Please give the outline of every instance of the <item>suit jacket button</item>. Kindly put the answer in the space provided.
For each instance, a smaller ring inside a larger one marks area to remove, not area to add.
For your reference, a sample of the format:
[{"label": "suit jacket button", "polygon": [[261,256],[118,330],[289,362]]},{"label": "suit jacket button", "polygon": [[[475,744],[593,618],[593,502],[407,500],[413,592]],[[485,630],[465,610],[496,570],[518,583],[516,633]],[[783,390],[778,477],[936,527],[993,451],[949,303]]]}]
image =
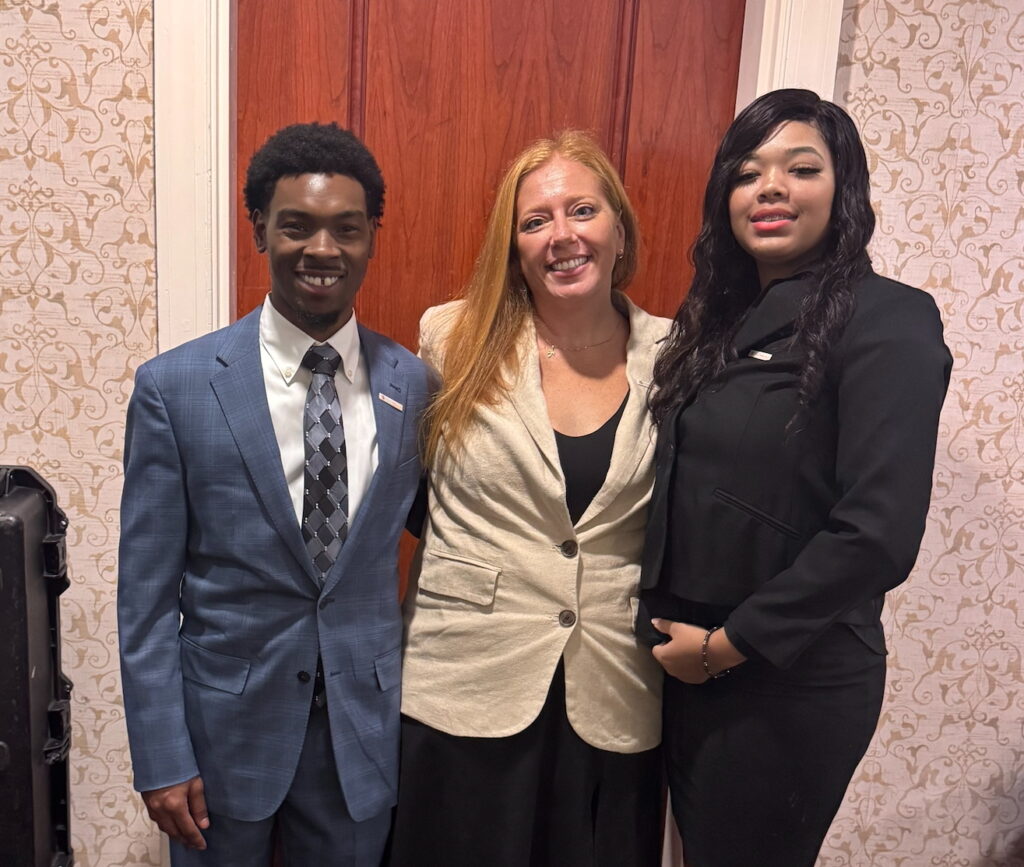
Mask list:
[{"label": "suit jacket button", "polygon": [[566,609],[560,612],[558,619],[561,626],[566,627],[572,627],[576,622],[576,616],[573,611]]},{"label": "suit jacket button", "polygon": [[567,558],[571,558],[576,556],[578,552],[578,543],[574,540],[570,539],[563,542],[559,547],[562,554]]},{"label": "suit jacket button", "polygon": [[308,683],[311,679],[311,675],[306,671],[299,671],[297,675],[298,680],[303,683]]}]

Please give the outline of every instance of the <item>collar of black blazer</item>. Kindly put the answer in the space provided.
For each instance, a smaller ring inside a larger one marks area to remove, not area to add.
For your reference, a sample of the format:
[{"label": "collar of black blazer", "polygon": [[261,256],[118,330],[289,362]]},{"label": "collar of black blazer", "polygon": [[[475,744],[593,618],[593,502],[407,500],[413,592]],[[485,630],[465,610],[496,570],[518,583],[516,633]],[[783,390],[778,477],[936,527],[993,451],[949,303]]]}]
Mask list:
[{"label": "collar of black blazer", "polygon": [[799,314],[802,302],[813,287],[809,275],[801,274],[789,279],[774,281],[769,284],[749,309],[736,333],[733,344],[738,357],[745,356],[751,349],[790,335],[795,320]]}]

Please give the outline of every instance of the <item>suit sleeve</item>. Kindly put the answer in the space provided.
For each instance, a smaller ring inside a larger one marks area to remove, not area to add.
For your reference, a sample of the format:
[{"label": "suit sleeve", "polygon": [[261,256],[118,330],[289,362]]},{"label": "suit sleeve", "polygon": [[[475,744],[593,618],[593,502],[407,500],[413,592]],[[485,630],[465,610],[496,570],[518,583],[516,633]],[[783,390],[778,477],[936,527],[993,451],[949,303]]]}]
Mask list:
[{"label": "suit sleeve", "polygon": [[824,528],[813,536],[791,566],[766,583],[734,610],[725,624],[727,634],[742,652],[762,657],[783,669],[846,611],[883,594],[906,579],[916,560],[929,506],[939,416],[949,379],[951,359],[942,339],[942,326],[935,304],[925,292],[894,293],[853,320],[836,349],[839,363],[838,381],[830,379],[824,387],[836,389],[837,414],[836,475],[837,498]]},{"label": "suit sleeve", "polygon": [[118,594],[118,621],[123,691],[136,788],[145,791],[185,781],[199,774],[186,725],[178,637],[180,621],[179,590],[186,564],[188,511],[184,471],[172,424],[162,397],[151,372],[144,366],[139,371],[128,411],[126,431],[124,491],[122,496]]}]

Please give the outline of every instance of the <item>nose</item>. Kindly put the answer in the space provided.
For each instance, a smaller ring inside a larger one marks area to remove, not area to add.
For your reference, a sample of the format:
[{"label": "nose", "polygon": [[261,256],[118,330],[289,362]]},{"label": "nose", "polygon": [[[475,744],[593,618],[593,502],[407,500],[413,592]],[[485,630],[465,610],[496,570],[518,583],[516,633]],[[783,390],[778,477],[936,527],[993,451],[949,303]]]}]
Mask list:
[{"label": "nose", "polygon": [[333,258],[339,256],[338,246],[335,242],[331,233],[327,228],[323,228],[313,234],[310,238],[305,250],[306,254],[312,256],[320,258]]},{"label": "nose", "polygon": [[762,184],[758,194],[759,200],[773,200],[784,198],[787,193],[786,178],[785,171],[773,168],[766,171],[762,176]]},{"label": "nose", "polygon": [[560,214],[553,217],[552,222],[551,243],[556,244],[562,242],[572,242],[575,238],[575,230],[565,214]]}]

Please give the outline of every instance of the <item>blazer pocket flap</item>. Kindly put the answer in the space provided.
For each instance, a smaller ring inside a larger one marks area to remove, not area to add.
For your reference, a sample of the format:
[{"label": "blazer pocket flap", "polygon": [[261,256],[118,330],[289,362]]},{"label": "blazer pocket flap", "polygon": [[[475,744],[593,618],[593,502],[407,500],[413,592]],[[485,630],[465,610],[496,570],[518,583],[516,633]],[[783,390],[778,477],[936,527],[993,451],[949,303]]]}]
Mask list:
[{"label": "blazer pocket flap", "polygon": [[480,605],[490,605],[494,601],[497,581],[502,569],[489,564],[443,551],[430,550],[425,553],[419,581],[419,589],[434,594],[456,598]]},{"label": "blazer pocket flap", "polygon": [[401,648],[399,647],[375,659],[374,663],[378,684],[381,691],[387,691],[398,686],[401,679]]},{"label": "blazer pocket flap", "polygon": [[845,624],[870,650],[879,655],[887,655],[887,650],[884,632],[883,628],[880,623],[867,625],[852,623]]},{"label": "blazer pocket flap", "polygon": [[249,660],[227,655],[206,649],[184,637],[179,635],[181,656],[182,674],[185,678],[216,689],[234,694],[242,694],[251,665]]}]

